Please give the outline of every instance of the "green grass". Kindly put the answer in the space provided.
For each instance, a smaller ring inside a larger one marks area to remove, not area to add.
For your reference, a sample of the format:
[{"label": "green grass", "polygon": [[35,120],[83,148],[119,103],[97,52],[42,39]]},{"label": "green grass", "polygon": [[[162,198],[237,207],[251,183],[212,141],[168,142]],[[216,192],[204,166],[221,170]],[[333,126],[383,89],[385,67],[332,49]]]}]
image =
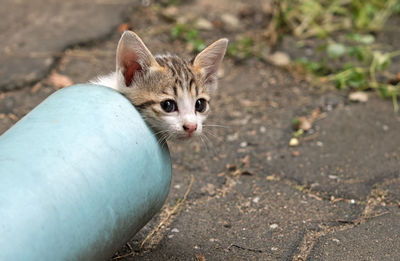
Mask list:
[{"label": "green grass", "polygon": [[178,39],[182,40],[191,46],[192,51],[197,53],[203,50],[206,46],[205,42],[199,35],[198,31],[187,24],[177,24],[172,27],[171,31],[171,35],[174,39]]},{"label": "green grass", "polygon": [[[398,111],[397,98],[400,93],[400,83],[393,84],[389,81],[397,76],[390,74],[387,70],[393,58],[400,55],[400,50],[391,52],[384,51],[381,45],[376,44],[374,34],[382,29],[390,16],[400,13],[400,0],[283,0],[276,1],[277,11],[274,20],[275,32],[292,34],[301,40],[307,38],[318,38],[323,42],[314,52],[322,52],[319,59],[311,60],[304,58],[294,61],[319,80],[319,83],[333,83],[338,89],[359,90],[377,90],[383,98],[392,98],[395,111]],[[347,37],[340,37],[343,33]]]},{"label": "green grass", "polygon": [[275,17],[275,23],[277,28],[289,31],[299,38],[305,38],[317,36],[322,37],[328,36],[332,33],[338,31],[347,30],[361,32],[367,32],[380,31],[390,16],[400,11],[400,0],[276,0],[276,4],[278,11]]},{"label": "green grass", "polygon": [[233,57],[240,59],[243,59],[248,58],[254,55],[254,40],[249,37],[242,37],[238,40],[234,41],[233,42],[229,44],[227,51],[227,55]]}]

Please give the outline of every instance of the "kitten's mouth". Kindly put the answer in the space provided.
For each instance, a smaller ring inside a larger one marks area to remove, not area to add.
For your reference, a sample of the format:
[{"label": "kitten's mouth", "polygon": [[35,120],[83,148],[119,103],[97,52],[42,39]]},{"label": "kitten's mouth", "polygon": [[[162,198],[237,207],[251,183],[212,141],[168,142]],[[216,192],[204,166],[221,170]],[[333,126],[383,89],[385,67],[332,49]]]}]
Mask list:
[{"label": "kitten's mouth", "polygon": [[176,137],[180,140],[187,140],[193,137],[195,135],[192,133],[184,133],[186,134],[181,134],[178,136]]}]

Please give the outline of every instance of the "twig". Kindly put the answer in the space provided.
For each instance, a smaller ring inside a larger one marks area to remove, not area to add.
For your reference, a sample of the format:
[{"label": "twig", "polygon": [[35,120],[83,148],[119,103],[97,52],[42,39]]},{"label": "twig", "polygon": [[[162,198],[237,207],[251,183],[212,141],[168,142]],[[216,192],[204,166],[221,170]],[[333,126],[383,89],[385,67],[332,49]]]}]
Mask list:
[{"label": "twig", "polygon": [[236,244],[230,244],[228,248],[227,247],[228,252],[232,247],[235,247],[242,250],[245,250],[258,253],[269,252],[268,250],[256,249],[243,247]]},{"label": "twig", "polygon": [[[194,181],[194,176],[191,176],[191,179],[182,200],[177,203],[171,211],[167,211],[167,215],[146,237],[141,243],[139,247],[139,249],[143,247],[145,243],[153,237],[155,233],[157,233],[162,227],[168,221],[172,215],[176,214],[180,206],[185,202],[190,191],[193,183]],[[139,252],[134,250],[133,249],[129,244],[128,242],[128,247],[129,247],[131,251],[129,253],[122,255],[117,256],[111,259],[114,260],[119,260],[129,256],[133,256],[135,252]]]},{"label": "twig", "polygon": [[142,248],[147,241],[157,232],[158,232],[165,223],[169,220],[171,216],[177,213],[177,211],[181,205],[185,202],[190,191],[193,183],[194,181],[194,176],[191,176],[191,179],[187,189],[182,200],[176,204],[172,210],[167,212],[168,213],[166,217],[159,223],[157,227],[152,230],[141,243],[139,248]]},{"label": "twig", "polygon": [[307,136],[302,139],[304,141],[312,140],[318,137],[320,135],[318,134],[320,133],[316,132],[312,134]]},{"label": "twig", "polygon": [[128,253],[123,255],[119,255],[111,259],[112,260],[119,260],[129,256],[133,256],[135,252],[133,251],[132,251]]}]

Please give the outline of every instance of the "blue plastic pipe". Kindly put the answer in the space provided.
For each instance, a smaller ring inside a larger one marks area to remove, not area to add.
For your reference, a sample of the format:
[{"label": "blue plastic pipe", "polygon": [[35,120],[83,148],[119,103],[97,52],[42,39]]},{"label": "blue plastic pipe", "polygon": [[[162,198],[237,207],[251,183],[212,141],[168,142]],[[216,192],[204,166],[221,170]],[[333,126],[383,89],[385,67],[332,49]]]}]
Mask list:
[{"label": "blue plastic pipe", "polygon": [[69,87],[54,93],[0,137],[0,260],[20,261],[49,260],[107,260],[160,210],[168,194],[171,177],[171,163],[168,149],[159,145],[156,138],[144,122],[139,114],[126,98],[109,88],[87,84]]}]

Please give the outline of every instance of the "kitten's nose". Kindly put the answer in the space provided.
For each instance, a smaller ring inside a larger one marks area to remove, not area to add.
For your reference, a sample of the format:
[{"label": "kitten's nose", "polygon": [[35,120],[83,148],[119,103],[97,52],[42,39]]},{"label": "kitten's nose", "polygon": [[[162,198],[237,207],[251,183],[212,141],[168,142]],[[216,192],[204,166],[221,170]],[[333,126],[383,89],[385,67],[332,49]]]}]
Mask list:
[{"label": "kitten's nose", "polygon": [[192,134],[195,130],[196,132],[197,126],[197,124],[185,124],[184,123],[183,128],[188,134]]}]

